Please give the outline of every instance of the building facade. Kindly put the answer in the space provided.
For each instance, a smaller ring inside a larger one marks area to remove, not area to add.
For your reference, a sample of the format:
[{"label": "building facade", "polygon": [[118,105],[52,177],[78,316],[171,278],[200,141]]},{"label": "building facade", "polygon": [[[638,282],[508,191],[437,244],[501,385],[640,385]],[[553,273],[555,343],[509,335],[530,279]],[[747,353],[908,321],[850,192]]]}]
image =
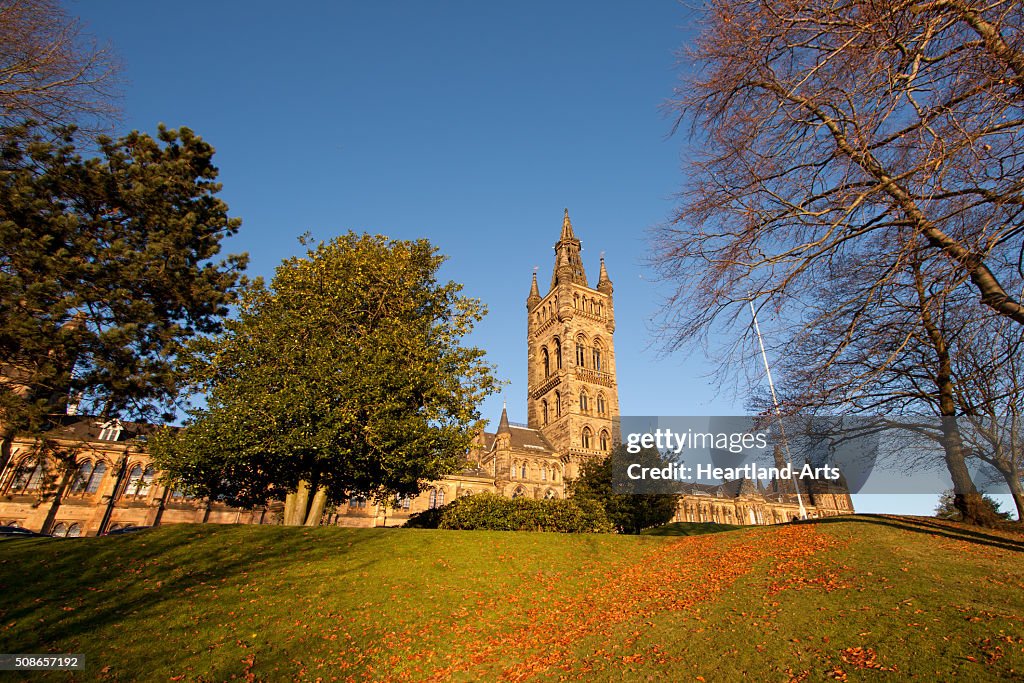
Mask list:
[{"label": "building facade", "polygon": [[[463,496],[489,492],[510,497],[561,498],[566,495],[565,481],[575,478],[586,460],[606,457],[620,441],[616,419],[620,414],[614,341],[615,320],[612,282],[602,256],[595,286],[588,281],[581,254],[582,248],[566,209],[557,243],[550,285],[542,296],[535,272],[527,298],[527,424],[510,423],[504,407],[495,432],[481,431],[474,437],[463,472],[430,484],[421,495],[377,506],[359,495],[325,514],[324,523],[346,526],[400,526],[411,514],[439,506]],[[217,501],[191,499],[162,484],[145,451],[145,439],[153,426],[70,415],[47,439],[17,440],[7,467],[0,475],[0,522],[65,536],[96,535],[123,527],[192,522],[280,524],[282,506],[278,503],[256,510],[233,508]],[[675,521],[739,524],[772,524],[790,521],[804,514],[815,517],[851,513],[854,507],[846,490],[797,490],[793,482],[736,480],[716,485],[691,485],[680,499]],[[74,464],[59,471],[45,464],[58,459],[42,457],[48,449],[60,453],[62,460]]]}]

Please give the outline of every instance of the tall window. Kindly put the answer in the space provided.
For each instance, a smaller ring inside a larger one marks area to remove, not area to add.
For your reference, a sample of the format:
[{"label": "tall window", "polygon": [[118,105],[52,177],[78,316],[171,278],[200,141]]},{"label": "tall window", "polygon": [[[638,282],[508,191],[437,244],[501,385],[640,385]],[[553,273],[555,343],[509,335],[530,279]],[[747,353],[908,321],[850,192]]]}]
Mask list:
[{"label": "tall window", "polygon": [[593,364],[593,369],[600,371],[602,368],[602,352],[600,342],[595,342],[595,346],[592,352]]},{"label": "tall window", "polygon": [[549,418],[549,411],[548,404],[546,399],[544,399],[541,404],[542,416],[542,424],[548,424]]},{"label": "tall window", "polygon": [[603,394],[599,393],[597,396],[596,403],[597,415],[605,415],[605,400]]},{"label": "tall window", "polygon": [[561,416],[561,397],[560,392],[556,391],[555,394],[555,417],[557,418]]},{"label": "tall window", "polygon": [[591,449],[591,443],[592,435],[591,431],[589,427],[585,427],[582,432],[582,448],[587,449]]},{"label": "tall window", "polygon": [[510,479],[515,479],[517,475],[518,467],[518,463],[514,462],[513,462],[511,467],[510,470]]},{"label": "tall window", "polygon": [[443,506],[445,499],[445,494],[444,489],[431,489],[429,497],[428,507],[432,509]]},{"label": "tall window", "polygon": [[589,398],[587,392],[585,391],[581,391],[579,401],[580,413],[587,413],[589,410]]},{"label": "tall window", "polygon": [[101,460],[94,463],[91,461],[86,461],[81,464],[73,482],[71,489],[71,493],[75,494],[80,493],[92,494],[98,490],[104,477],[107,467],[106,463]]},{"label": "tall window", "polygon": [[22,493],[39,489],[43,477],[44,469],[43,461],[30,457],[22,460],[15,473],[8,491],[14,493]]},{"label": "tall window", "polygon": [[101,460],[96,463],[94,467],[90,478],[85,490],[85,493],[90,494],[96,493],[98,491],[107,470],[107,466],[105,462]]},{"label": "tall window", "polygon": [[600,437],[600,450],[605,451],[609,450],[609,436],[607,431],[602,430]]},{"label": "tall window", "polygon": [[541,350],[543,373],[545,378],[550,375],[550,364],[549,353],[546,347]]},{"label": "tall window", "polygon": [[91,477],[93,466],[93,462],[88,460],[80,464],[71,487],[71,493],[80,493],[84,491]]},{"label": "tall window", "polygon": [[581,367],[585,367],[585,349],[582,338],[577,340],[576,345],[576,362],[577,366]]},{"label": "tall window", "polygon": [[130,469],[127,483],[124,490],[124,496],[140,498],[148,494],[150,488],[155,475],[155,468],[151,465],[147,465],[144,470],[141,464],[136,464]]},{"label": "tall window", "polygon": [[557,370],[562,370],[562,349],[560,341],[557,337],[554,341],[555,364]]},{"label": "tall window", "polygon": [[524,462],[521,467],[521,478],[526,480],[527,476],[527,464]]}]

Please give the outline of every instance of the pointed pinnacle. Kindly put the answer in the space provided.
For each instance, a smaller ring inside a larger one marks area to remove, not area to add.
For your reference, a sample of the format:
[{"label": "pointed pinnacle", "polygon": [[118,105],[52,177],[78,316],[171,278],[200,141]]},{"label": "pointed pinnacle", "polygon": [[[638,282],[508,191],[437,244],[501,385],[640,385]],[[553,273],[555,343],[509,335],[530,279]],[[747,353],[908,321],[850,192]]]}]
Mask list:
[{"label": "pointed pinnacle", "polygon": [[567,207],[564,211],[563,223],[560,240],[572,240],[576,239],[572,226]]}]

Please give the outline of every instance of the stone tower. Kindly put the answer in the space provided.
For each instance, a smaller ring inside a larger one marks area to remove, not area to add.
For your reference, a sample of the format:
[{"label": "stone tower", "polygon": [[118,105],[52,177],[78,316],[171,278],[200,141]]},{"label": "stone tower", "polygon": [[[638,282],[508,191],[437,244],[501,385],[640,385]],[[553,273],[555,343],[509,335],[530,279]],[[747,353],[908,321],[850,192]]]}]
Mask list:
[{"label": "stone tower", "polygon": [[602,258],[596,287],[589,287],[581,257],[581,242],[575,235],[566,209],[559,240],[555,244],[555,263],[548,292],[541,297],[535,272],[527,301],[528,317],[528,426],[540,430],[563,460],[566,478],[576,477],[582,461],[608,454],[619,439],[614,420],[619,414],[613,334],[614,328],[613,287]]}]

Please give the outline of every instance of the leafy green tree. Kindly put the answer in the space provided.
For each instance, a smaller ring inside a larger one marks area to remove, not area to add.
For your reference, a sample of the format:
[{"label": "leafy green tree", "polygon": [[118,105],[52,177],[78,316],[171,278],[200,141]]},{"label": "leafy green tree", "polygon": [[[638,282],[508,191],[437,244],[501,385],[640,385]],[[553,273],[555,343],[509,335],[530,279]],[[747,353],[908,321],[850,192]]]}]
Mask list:
[{"label": "leafy green tree", "polygon": [[644,467],[664,467],[665,463],[656,449],[644,449],[636,454],[628,454],[625,445],[620,445],[606,458],[596,458],[584,463],[577,478],[569,483],[569,491],[575,501],[592,500],[602,504],[610,521],[620,533],[637,534],[644,529],[668,523],[674,516],[680,496],[673,494],[660,494],[617,492],[613,486],[613,473],[616,462],[635,462]]},{"label": "leafy green tree", "polygon": [[169,431],[151,441],[151,453],[170,476],[198,495],[219,496],[240,505],[262,504],[271,499],[285,499],[285,525],[318,524],[326,504],[365,494],[377,500],[419,492],[423,481],[440,479],[464,466],[479,401],[499,387],[481,350],[460,344],[485,311],[479,301],[459,295],[461,284],[437,282],[437,271],[444,259],[427,240],[393,241],[383,237],[350,233],[310,248],[305,258],[290,258],[279,267],[269,288],[256,281],[244,294],[238,318],[227,322],[223,333],[191,343],[187,363],[196,386],[208,393],[207,407],[192,412],[188,426],[179,432]]},{"label": "leafy green tree", "polygon": [[215,149],[187,128],[172,131],[161,126],[156,139],[136,131],[117,140],[98,138],[98,155],[85,158],[76,149],[73,129],[59,130],[57,138],[29,127],[7,128],[0,137],[0,444],[0,468],[7,465],[14,433],[46,433],[56,413],[63,413],[71,396],[81,410],[105,417],[147,417],[170,414],[180,386],[174,358],[179,344],[198,333],[215,333],[233,301],[247,257],[239,254],[215,262],[224,238],[237,232],[241,220],[228,217],[228,206],[218,198],[217,170],[211,162]]}]

